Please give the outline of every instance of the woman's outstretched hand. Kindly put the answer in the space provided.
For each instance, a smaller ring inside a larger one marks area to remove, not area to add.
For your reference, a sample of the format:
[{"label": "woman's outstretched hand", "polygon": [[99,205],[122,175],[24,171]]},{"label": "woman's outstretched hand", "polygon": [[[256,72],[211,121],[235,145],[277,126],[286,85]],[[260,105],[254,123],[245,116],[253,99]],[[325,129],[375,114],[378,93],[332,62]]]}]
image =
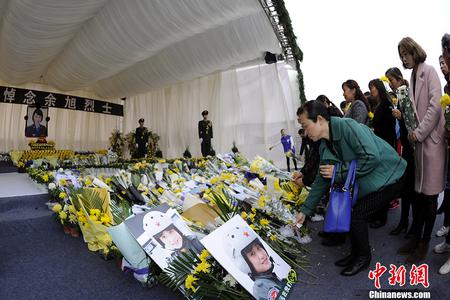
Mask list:
[{"label": "woman's outstretched hand", "polygon": [[331,179],[333,174],[334,169],[334,165],[320,165],[319,167],[319,171],[322,177],[327,179]]}]

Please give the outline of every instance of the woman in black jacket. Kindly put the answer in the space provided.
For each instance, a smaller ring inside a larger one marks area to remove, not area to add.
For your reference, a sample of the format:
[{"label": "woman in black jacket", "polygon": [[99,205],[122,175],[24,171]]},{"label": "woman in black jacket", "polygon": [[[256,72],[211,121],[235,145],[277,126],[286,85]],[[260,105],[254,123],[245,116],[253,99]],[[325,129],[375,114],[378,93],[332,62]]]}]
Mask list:
[{"label": "woman in black jacket", "polygon": [[[380,79],[374,79],[369,82],[369,87],[371,95],[376,101],[377,105],[374,111],[374,116],[372,122],[373,129],[376,135],[384,140],[396,150],[397,133],[396,132],[396,120],[392,114],[393,105],[390,97],[383,83]],[[379,211],[372,216],[372,221],[370,224],[370,228],[378,228],[383,226],[386,224],[389,205],[388,203],[383,209]]]}]

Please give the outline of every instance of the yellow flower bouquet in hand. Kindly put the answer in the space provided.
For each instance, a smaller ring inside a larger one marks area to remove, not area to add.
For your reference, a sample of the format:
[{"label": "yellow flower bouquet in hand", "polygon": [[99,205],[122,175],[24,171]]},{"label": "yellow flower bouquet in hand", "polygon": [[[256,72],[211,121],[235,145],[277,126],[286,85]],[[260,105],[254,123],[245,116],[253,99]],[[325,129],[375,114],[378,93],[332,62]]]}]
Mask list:
[{"label": "yellow flower bouquet in hand", "polygon": [[444,111],[445,121],[445,127],[447,131],[450,131],[450,96],[446,93],[441,97],[440,102],[440,103]]}]

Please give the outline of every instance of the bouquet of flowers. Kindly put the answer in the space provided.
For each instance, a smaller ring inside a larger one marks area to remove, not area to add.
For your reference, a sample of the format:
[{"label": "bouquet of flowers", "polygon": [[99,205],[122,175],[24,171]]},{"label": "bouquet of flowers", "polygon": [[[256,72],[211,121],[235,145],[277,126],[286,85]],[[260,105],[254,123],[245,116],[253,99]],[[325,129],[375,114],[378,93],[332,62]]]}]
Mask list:
[{"label": "bouquet of flowers", "polygon": [[408,131],[409,132],[413,131],[417,128],[418,122],[417,116],[414,107],[414,105],[409,97],[408,88],[404,85],[400,87],[396,91],[398,103],[398,107],[402,114],[402,118],[404,119],[405,125]]},{"label": "bouquet of flowers", "polygon": [[276,167],[274,165],[263,158],[259,156],[256,156],[250,164],[250,172],[258,174],[260,178],[264,178],[266,174],[269,174],[277,177],[283,179],[290,179],[291,175],[287,172],[283,171]]},{"label": "bouquet of flowers", "polygon": [[113,245],[111,236],[107,232],[106,228],[114,224],[110,206],[110,199],[108,191],[105,189],[93,188],[95,189],[85,188],[76,197],[72,199],[76,208],[78,220],[85,241],[88,245],[88,249],[91,251],[99,251],[107,257]]},{"label": "bouquet of flowers", "polygon": [[122,132],[118,131],[120,130],[115,129],[111,134],[110,139],[109,137],[110,146],[113,152],[117,153],[118,156],[121,157],[123,153],[122,149],[123,149],[125,143],[125,139],[123,136]]},{"label": "bouquet of flowers", "polygon": [[447,131],[450,131],[450,97],[446,92],[441,98],[440,102],[442,107],[444,111],[445,121],[445,127]]},{"label": "bouquet of flowers", "polygon": [[204,297],[208,298],[225,299],[244,299],[249,300],[253,298],[246,290],[242,288],[232,276],[226,272],[216,260],[211,255],[205,248],[199,255],[192,251],[183,254],[176,258],[160,277],[161,282],[171,288],[176,289],[181,286],[187,296],[196,299],[200,299]]},{"label": "bouquet of flowers", "polygon": [[[53,204],[52,210],[56,215],[57,220],[59,220],[64,230],[65,234],[69,234],[75,237],[79,237],[79,230],[77,212],[74,206],[66,204],[62,205],[59,203]],[[60,192],[63,199],[65,198],[64,192]]]}]

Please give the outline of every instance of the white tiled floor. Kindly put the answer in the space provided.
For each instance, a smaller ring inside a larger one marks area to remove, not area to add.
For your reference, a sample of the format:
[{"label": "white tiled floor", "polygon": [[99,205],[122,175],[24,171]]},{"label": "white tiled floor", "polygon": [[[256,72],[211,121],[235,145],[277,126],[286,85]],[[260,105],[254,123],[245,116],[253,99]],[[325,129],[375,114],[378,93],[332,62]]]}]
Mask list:
[{"label": "white tiled floor", "polygon": [[38,184],[30,179],[28,175],[24,173],[2,173],[0,176],[0,197],[10,197],[30,195],[34,195],[47,193],[45,186]]}]

